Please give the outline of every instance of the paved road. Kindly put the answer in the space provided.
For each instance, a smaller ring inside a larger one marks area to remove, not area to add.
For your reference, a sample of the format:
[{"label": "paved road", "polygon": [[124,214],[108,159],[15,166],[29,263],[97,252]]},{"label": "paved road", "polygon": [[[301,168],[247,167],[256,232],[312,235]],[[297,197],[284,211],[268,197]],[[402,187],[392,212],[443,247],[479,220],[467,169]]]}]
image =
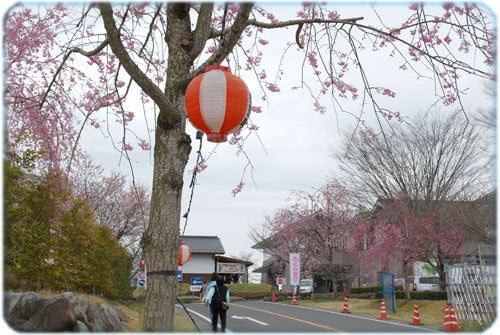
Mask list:
[{"label": "paved road", "polygon": [[[228,313],[227,326],[226,332],[348,332],[415,332],[438,331],[435,329],[427,328],[423,326],[415,326],[397,321],[383,320],[356,315],[296,305],[259,301],[240,301],[231,303],[231,307]],[[208,306],[198,303],[184,304],[190,314],[202,332],[211,331]]]}]

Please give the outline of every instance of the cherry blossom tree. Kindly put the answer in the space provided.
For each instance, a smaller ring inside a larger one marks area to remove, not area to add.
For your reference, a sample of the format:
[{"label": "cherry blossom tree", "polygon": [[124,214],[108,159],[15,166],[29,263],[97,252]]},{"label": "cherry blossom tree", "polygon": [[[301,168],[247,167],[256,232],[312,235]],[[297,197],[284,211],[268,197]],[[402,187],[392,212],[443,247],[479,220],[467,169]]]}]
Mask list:
[{"label": "cherry blossom tree", "polygon": [[140,238],[146,229],[149,217],[150,197],[148,190],[144,184],[135,184],[129,185],[127,177],[121,173],[117,172],[112,172],[108,175],[102,167],[96,166],[88,159],[81,158],[78,163],[72,177],[74,191],[79,196],[88,200],[89,204],[98,224],[108,227],[112,230],[114,236],[128,251],[131,257],[135,258],[140,255]]},{"label": "cherry blossom tree", "polygon": [[254,242],[259,242],[265,239],[269,239],[266,250],[276,259],[275,266],[279,269],[284,270],[290,253],[301,253],[301,270],[303,276],[320,275],[332,280],[335,291],[337,280],[342,280],[349,276],[353,265],[358,261],[352,258],[348,253],[351,236],[355,226],[358,225],[357,208],[354,194],[336,182],[330,182],[313,193],[302,191],[295,191],[289,206],[278,211],[274,215],[269,221],[265,222],[263,227],[264,237],[257,232],[257,227],[253,231]]},{"label": "cherry blossom tree", "polygon": [[[381,208],[374,221],[359,227],[358,243],[366,245],[362,248],[366,265],[376,269],[393,270],[394,265],[389,262],[399,263],[405,277],[411,273],[410,265],[416,261],[426,261],[435,265],[435,269],[440,275],[442,288],[445,282],[444,265],[446,259],[455,259],[466,238],[489,243],[485,228],[476,219],[478,213],[476,199],[492,186],[490,182],[492,175],[484,133],[472,120],[467,121],[462,114],[445,116],[429,114],[425,116],[418,115],[416,122],[395,124],[380,137],[372,137],[368,132],[346,133],[346,139],[338,154],[341,168],[348,177],[350,185],[366,198],[377,199],[376,208]],[[472,235],[472,231],[484,231]]]},{"label": "cherry blossom tree", "polygon": [[[145,306],[144,330],[172,330],[173,326],[180,212],[184,170],[191,150],[191,139],[186,133],[186,117],[184,109],[184,92],[190,80],[204,71],[205,67],[216,62],[227,62],[238,75],[248,70],[256,76],[264,100],[271,94],[282,92],[282,79],[298,71],[286,72],[281,63],[273,69],[263,69],[262,60],[273,44],[265,37],[273,30],[284,28],[286,44],[282,58],[301,59],[302,75],[294,89],[310,94],[313,109],[322,113],[328,111],[353,115],[362,126],[368,111],[380,121],[400,117],[400,111],[392,109],[386,101],[396,97],[396,89],[387,86],[364,65],[367,50],[383,53],[394,62],[396,68],[408,74],[410,80],[427,79],[435,85],[436,101],[446,105],[456,104],[466,111],[461,98],[470,76],[492,79],[495,52],[492,14],[476,5],[447,3],[440,7],[415,4],[398,16],[401,22],[388,25],[384,21],[383,9],[377,13],[378,24],[364,23],[362,16],[342,17],[335,5],[310,3],[298,7],[295,18],[279,18],[268,10],[250,3],[229,4],[226,10],[209,2],[200,4],[177,3],[112,4],[100,3],[27,7],[20,5],[12,8],[6,19],[6,94],[8,151],[30,148],[45,154],[41,168],[69,169],[80,152],[78,141],[88,127],[93,127],[111,141],[119,154],[130,161],[134,149],[153,150],[153,184],[149,225],[141,241],[150,274]],[[352,99],[359,101],[355,110],[346,109],[343,103]],[[242,144],[246,137],[239,132],[229,142]],[[243,132],[255,132],[256,126],[251,120]],[[138,122],[137,114],[149,115],[145,122]],[[252,108],[254,114],[263,110],[257,102]],[[118,132],[111,130],[112,123],[119,125]],[[30,140],[20,141],[27,132]],[[304,75],[311,72],[313,80]],[[235,190],[240,192],[243,182]]]},{"label": "cherry blossom tree", "polygon": [[448,202],[444,204],[428,203],[424,201],[414,201],[402,199],[380,199],[376,205],[376,211],[372,220],[367,220],[355,227],[352,236],[355,242],[348,251],[358,253],[365,273],[371,273],[376,271],[401,272],[404,279],[413,274],[413,264],[417,261],[424,261],[434,265],[435,270],[439,273],[441,286],[445,290],[445,277],[444,268],[446,260],[456,259],[460,254],[463,244],[467,238],[466,232],[463,228],[465,223],[474,221],[474,204],[463,202]]}]

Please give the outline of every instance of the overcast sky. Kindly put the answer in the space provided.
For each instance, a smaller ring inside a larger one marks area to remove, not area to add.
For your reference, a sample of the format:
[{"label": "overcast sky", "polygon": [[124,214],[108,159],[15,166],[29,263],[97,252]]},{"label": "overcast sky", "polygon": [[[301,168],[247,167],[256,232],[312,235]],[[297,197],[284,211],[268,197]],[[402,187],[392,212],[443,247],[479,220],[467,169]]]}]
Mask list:
[{"label": "overcast sky", "polygon": [[[255,243],[249,239],[248,232],[253,227],[262,224],[266,215],[271,215],[278,209],[287,205],[286,200],[292,190],[313,191],[325,184],[328,179],[340,177],[332,154],[336,152],[341,137],[339,131],[353,126],[354,122],[351,117],[332,113],[320,114],[313,110],[311,100],[305,90],[289,90],[293,86],[299,85],[298,78],[301,59],[288,57],[283,78],[279,83],[282,92],[268,95],[268,105],[261,103],[258,99],[262,94],[251,73],[241,73],[242,79],[248,84],[255,105],[262,106],[263,113],[251,115],[252,122],[259,126],[258,136],[252,135],[248,140],[244,149],[253,166],[247,169],[243,181],[245,185],[241,193],[233,197],[231,191],[240,183],[247,160],[241,155],[236,155],[236,147],[227,143],[215,144],[207,142],[204,135],[202,153],[205,158],[210,157],[207,162],[208,168],[198,175],[185,234],[219,236],[226,251],[226,256],[238,256],[242,253],[254,252],[254,259],[260,266],[261,252],[250,248]],[[378,74],[388,86],[398,89],[393,105],[405,116],[427,109],[431,102],[432,82],[417,82],[411,77],[401,75],[400,71],[390,70],[390,58],[375,55],[364,64],[367,71]],[[90,130],[85,132],[84,143],[95,162],[108,169],[119,170],[128,175],[128,166],[121,161],[109,143],[104,143],[101,135]],[[286,42],[294,42],[295,29],[284,29],[267,35],[270,42],[264,61],[268,66],[268,76],[273,73]],[[151,183],[153,170],[152,152],[140,152],[137,148],[133,153],[136,179],[140,182]],[[195,138],[195,129],[188,125],[188,133],[192,135],[192,153],[186,169],[182,214],[186,211],[191,191],[189,187],[199,142]],[[377,25],[371,10],[365,5],[341,6],[337,9],[344,17],[365,16],[363,23]],[[482,95],[482,84],[477,84],[469,94],[466,103],[474,106],[491,107],[492,98]],[[296,9],[289,5],[273,3],[275,10],[269,10],[280,18],[295,18]],[[400,5],[387,4],[379,8],[381,13],[390,12],[393,20],[397,8],[402,9]],[[179,226],[182,232],[185,222],[182,218]],[[289,11],[289,16],[278,16]]]},{"label": "overcast sky", "polygon": [[[254,252],[254,260],[260,264],[261,252],[250,248],[254,244],[247,235],[251,228],[264,222],[264,217],[287,205],[286,201],[292,190],[313,191],[325,184],[328,179],[339,177],[332,154],[338,149],[341,131],[355,124],[351,117],[332,113],[320,114],[313,110],[311,100],[305,91],[291,91],[290,87],[298,85],[298,69],[301,64],[289,59],[286,64],[284,78],[279,84],[282,92],[278,94],[269,94],[269,107],[255,99],[262,94],[251,73],[240,74],[251,90],[254,103],[262,106],[264,112],[250,116],[253,122],[259,126],[258,136],[251,136],[247,142],[244,149],[253,166],[245,171],[243,191],[234,198],[231,193],[242,177],[246,160],[242,155],[236,156],[236,147],[227,143],[217,144],[207,142],[204,136],[202,154],[207,160],[208,168],[198,175],[191,208],[185,232],[186,235],[211,235],[219,237],[226,251],[226,256],[238,256],[242,253]],[[378,71],[387,84],[398,89],[394,105],[405,116],[427,109],[431,103],[432,82],[417,82],[412,77],[404,76],[398,71],[385,68],[388,58],[376,55],[363,66],[370,71]],[[269,74],[278,61],[286,41],[294,42],[295,29],[274,31],[269,38],[270,46],[265,62],[269,65]],[[94,159],[108,168],[119,169],[117,159],[112,159],[106,146],[100,144],[100,136],[90,136],[87,140],[92,146]],[[199,142],[195,138],[195,130],[188,124],[188,132],[193,138],[191,158],[186,169],[182,214],[186,211],[191,191],[189,187]],[[135,168],[136,178],[144,182],[151,182],[153,169],[149,153],[135,153]],[[491,107],[492,99],[482,95],[482,84],[474,86],[475,92],[469,93],[466,103],[478,107]],[[359,6],[339,7],[339,13],[350,12],[349,16],[364,16],[366,25],[373,15],[369,7]],[[296,10],[289,5],[277,4],[272,12],[276,15],[287,11],[293,14]],[[402,7],[388,4],[380,9],[381,14]],[[183,218],[180,223],[181,233],[185,223]],[[128,168],[122,163],[121,167],[125,173]]]}]

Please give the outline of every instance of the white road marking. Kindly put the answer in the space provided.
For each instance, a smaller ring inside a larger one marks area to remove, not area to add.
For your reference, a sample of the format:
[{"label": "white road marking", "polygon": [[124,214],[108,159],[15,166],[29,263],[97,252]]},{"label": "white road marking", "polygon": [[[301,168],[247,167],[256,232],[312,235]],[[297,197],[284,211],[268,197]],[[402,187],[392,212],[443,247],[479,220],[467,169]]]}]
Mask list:
[{"label": "white road marking", "polygon": [[259,324],[266,326],[270,325],[268,324],[260,321],[249,317],[232,315],[231,318],[238,319],[246,319]]}]

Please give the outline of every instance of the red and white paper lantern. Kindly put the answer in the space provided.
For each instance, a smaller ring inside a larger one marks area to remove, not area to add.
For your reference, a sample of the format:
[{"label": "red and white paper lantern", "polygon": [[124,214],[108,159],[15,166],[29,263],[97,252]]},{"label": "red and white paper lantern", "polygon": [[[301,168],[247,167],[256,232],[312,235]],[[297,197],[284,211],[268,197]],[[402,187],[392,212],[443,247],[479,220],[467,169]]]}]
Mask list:
[{"label": "red and white paper lantern", "polygon": [[207,67],[204,73],[195,77],[188,85],[185,96],[185,106],[187,115],[190,121],[195,128],[207,134],[208,141],[215,142],[226,142],[228,134],[237,131],[240,127],[247,119],[250,111],[250,93],[245,83],[238,77],[231,74],[228,67],[217,65],[212,65]]},{"label": "red and white paper lantern", "polygon": [[191,251],[190,247],[186,244],[182,242],[180,244],[178,260],[178,266],[181,266],[189,261],[191,256]]}]

